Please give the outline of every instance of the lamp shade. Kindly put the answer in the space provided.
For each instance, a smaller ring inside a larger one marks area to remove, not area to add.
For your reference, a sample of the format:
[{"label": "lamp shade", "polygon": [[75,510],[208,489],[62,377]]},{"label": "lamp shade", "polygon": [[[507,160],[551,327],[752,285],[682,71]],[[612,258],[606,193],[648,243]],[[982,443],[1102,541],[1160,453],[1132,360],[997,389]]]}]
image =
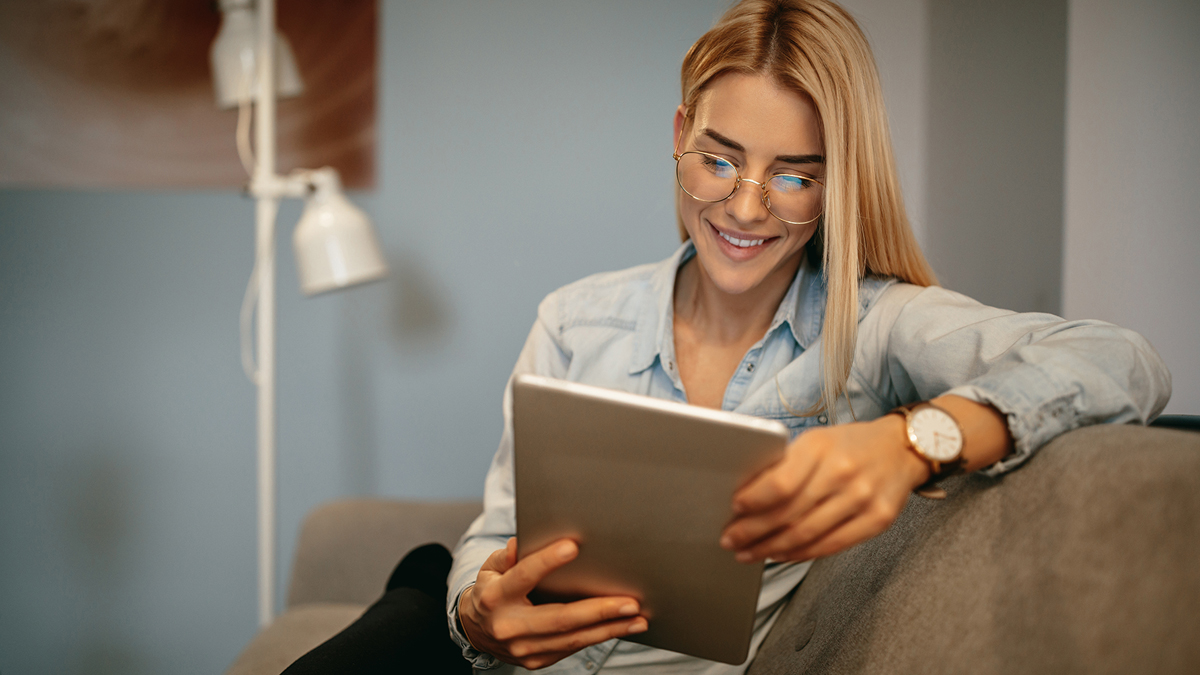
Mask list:
[{"label": "lamp shade", "polygon": [[[222,24],[210,50],[210,60],[213,74],[216,100],[219,107],[228,108],[253,100],[257,91],[257,14],[254,10],[252,0],[221,0]],[[302,93],[303,87],[290,45],[284,36],[276,30],[275,35],[275,88],[277,97],[289,97]]]},{"label": "lamp shade", "polygon": [[365,213],[348,201],[342,193],[338,176],[334,169],[328,167],[311,172],[313,191],[307,199],[305,209],[295,230],[293,240],[301,288],[305,294],[312,295],[382,278],[387,275],[388,269],[372,225]]}]

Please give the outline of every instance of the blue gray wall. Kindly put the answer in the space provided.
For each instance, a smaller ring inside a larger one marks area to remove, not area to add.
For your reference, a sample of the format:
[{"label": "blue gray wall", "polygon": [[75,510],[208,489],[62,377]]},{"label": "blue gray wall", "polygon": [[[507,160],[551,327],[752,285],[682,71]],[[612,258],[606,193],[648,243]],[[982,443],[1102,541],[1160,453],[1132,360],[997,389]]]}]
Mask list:
[{"label": "blue gray wall", "polygon": [[[671,118],[678,101],[678,66],[686,49],[716,18],[725,2],[385,2],[381,11],[380,181],[376,192],[351,196],[373,215],[394,273],[388,282],[308,301],[298,291],[289,240],[299,209],[290,204],[280,216],[278,386],[281,588],[301,516],[320,501],[358,494],[447,499],[477,496],[499,433],[501,391],[542,295],[585,274],[661,259],[677,246],[672,205]],[[239,366],[237,316],[252,259],[253,203],[233,192],[111,193],[0,191],[0,673],[212,673],[224,670],[255,631],[254,392]]]}]

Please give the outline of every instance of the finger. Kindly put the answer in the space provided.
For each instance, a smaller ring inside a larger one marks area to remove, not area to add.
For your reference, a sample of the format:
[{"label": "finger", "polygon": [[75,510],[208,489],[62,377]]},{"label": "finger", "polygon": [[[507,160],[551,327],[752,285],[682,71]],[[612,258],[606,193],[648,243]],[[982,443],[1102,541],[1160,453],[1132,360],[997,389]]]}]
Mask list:
[{"label": "finger", "polygon": [[757,513],[775,508],[800,491],[811,478],[815,463],[814,458],[808,453],[797,451],[791,454],[782,462],[763,472],[748,484],[736,492],[733,501],[733,512],[738,515]]},{"label": "finger", "polygon": [[904,504],[876,498],[870,500],[863,506],[852,510],[850,516],[822,533],[812,537],[805,535],[800,538],[809,540],[796,546],[789,548],[783,542],[780,549],[766,555],[777,560],[797,560],[832,554],[862,542],[886,530],[897,518]]},{"label": "finger", "polygon": [[720,545],[727,550],[741,550],[775,534],[802,518],[814,508],[823,499],[829,499],[831,495],[815,492],[810,484],[801,494],[771,510],[756,512],[737,518],[726,527],[722,534]]},{"label": "finger", "polygon": [[560,653],[573,653],[592,645],[613,639],[644,632],[648,629],[648,621],[640,616],[627,619],[596,624],[572,632],[549,636],[538,636],[513,640],[509,646],[509,653],[520,659],[537,655]]},{"label": "finger", "polygon": [[563,539],[533,553],[518,562],[505,573],[500,580],[504,593],[511,597],[525,597],[550,573],[575,558],[578,553],[578,546],[573,540]]},{"label": "finger", "polygon": [[818,504],[809,512],[782,528],[740,550],[735,558],[740,562],[750,562],[768,558],[777,559],[777,555],[808,546],[840,525],[855,517],[863,508],[862,503],[852,495],[841,494],[829,498]]},{"label": "finger", "polygon": [[837,483],[824,476],[817,470],[789,497],[773,508],[750,512],[737,518],[726,527],[722,534],[720,545],[727,550],[740,550],[776,533],[802,518],[818,505],[837,494]]},{"label": "finger", "polygon": [[517,660],[516,665],[520,665],[529,670],[537,670],[552,665],[574,653],[575,652],[557,652],[543,653]]},{"label": "finger", "polygon": [[719,545],[724,549],[732,551],[738,551],[747,547],[787,526],[794,518],[791,514],[792,510],[787,503],[771,511],[755,513],[737,518],[723,530]]},{"label": "finger", "polygon": [[886,529],[886,525],[880,527],[879,521],[867,516],[863,516],[846,522],[831,530],[808,545],[774,555],[772,559],[783,561],[803,561],[834,554],[870,539]]},{"label": "finger", "polygon": [[515,638],[522,635],[545,635],[564,634],[608,621],[635,618],[641,608],[635,599],[626,597],[596,597],[569,603],[530,606],[505,619],[503,625],[494,626],[496,637],[503,640]]}]

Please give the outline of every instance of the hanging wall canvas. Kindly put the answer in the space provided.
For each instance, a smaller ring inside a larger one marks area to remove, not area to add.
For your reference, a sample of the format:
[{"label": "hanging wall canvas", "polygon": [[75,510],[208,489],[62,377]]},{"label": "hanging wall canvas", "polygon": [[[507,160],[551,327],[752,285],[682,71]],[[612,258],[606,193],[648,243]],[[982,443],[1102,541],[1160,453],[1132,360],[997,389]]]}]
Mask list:
[{"label": "hanging wall canvas", "polygon": [[[242,187],[248,180],[235,146],[237,111],[216,108],[208,54],[222,19],[215,0],[7,0],[0,3],[0,187],[115,189]],[[305,88],[301,95],[278,101],[279,170],[330,165],[338,169],[347,188],[369,188],[375,181],[377,0],[278,0],[278,28],[290,41]]]}]

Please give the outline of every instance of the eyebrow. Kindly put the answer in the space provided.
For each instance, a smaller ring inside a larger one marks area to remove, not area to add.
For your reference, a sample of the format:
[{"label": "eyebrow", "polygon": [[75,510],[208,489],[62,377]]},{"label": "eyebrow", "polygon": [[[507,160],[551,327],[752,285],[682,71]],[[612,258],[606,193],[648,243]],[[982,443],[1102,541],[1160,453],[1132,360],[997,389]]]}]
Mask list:
[{"label": "eyebrow", "polygon": [[[792,164],[824,164],[825,159],[823,155],[815,154],[808,154],[806,155],[780,155],[775,157],[776,161]],[[709,128],[705,128],[701,133],[718,143],[730,149],[744,153],[745,149],[742,145],[732,140]]]}]

